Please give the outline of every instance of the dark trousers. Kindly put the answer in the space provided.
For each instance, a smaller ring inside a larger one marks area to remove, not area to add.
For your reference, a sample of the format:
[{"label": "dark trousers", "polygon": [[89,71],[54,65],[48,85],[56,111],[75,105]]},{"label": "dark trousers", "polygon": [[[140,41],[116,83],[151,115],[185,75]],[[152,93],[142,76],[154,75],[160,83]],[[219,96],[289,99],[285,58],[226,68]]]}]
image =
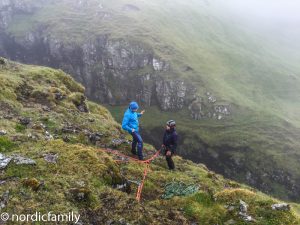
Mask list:
[{"label": "dark trousers", "polygon": [[137,149],[137,153],[139,160],[143,160],[143,152],[142,154],[143,146],[143,141],[140,134],[138,134],[140,133],[135,131],[131,134],[133,138],[132,145],[132,153],[135,154],[136,154],[136,147]]},{"label": "dark trousers", "polygon": [[[166,154],[168,150],[165,146],[163,149],[163,150],[165,157],[166,155],[166,160],[169,168],[170,170],[174,170],[175,169],[175,165],[173,160],[172,158],[174,154],[174,153],[171,152],[171,155],[167,156]],[[171,151],[170,149],[169,151]]]},{"label": "dark trousers", "polygon": [[175,169],[175,165],[173,159],[172,158],[173,154],[172,154],[169,156],[166,155],[166,159],[168,166],[170,170],[174,170]]}]

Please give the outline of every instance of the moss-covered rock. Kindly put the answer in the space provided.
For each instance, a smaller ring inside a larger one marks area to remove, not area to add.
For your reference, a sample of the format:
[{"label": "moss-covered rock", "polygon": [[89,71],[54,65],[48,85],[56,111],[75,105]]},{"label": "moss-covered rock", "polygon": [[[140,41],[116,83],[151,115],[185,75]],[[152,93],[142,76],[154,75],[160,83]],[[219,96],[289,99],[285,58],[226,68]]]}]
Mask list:
[{"label": "moss-covered rock", "polygon": [[41,186],[42,186],[43,182],[38,181],[36,178],[27,178],[22,180],[22,184],[26,187],[28,187],[32,189],[34,191],[38,191]]}]

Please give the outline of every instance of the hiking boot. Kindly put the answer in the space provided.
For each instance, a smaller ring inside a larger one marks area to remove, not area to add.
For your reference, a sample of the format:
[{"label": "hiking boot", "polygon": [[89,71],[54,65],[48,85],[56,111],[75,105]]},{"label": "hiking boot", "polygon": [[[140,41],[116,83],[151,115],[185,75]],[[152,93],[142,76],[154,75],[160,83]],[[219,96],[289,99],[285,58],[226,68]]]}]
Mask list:
[{"label": "hiking boot", "polygon": [[131,152],[133,155],[137,155],[136,150],[131,150]]}]

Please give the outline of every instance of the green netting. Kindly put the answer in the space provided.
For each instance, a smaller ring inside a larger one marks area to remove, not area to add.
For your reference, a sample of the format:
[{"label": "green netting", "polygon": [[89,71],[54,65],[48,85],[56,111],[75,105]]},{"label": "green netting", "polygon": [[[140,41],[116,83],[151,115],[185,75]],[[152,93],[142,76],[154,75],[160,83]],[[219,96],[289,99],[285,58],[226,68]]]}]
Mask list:
[{"label": "green netting", "polygon": [[199,190],[199,186],[195,184],[186,184],[183,182],[172,182],[165,185],[165,193],[160,197],[164,199],[169,199],[173,197],[174,196],[185,196],[190,195],[198,191]]}]

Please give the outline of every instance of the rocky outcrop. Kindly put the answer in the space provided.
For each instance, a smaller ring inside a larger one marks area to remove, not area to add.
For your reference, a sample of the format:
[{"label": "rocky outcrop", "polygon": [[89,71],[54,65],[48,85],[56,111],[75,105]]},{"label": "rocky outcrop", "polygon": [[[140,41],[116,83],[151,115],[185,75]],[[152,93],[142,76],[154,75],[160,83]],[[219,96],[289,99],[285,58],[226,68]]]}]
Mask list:
[{"label": "rocky outcrop", "polygon": [[112,104],[112,105],[128,103],[131,99],[136,99],[146,106],[157,104],[164,110],[177,109],[181,109],[189,96],[187,92],[188,86],[185,81],[179,80],[175,81],[165,80],[160,73],[170,70],[170,64],[157,57],[153,52],[142,45],[142,43],[133,42],[122,39],[112,40],[107,36],[102,36],[92,41],[88,41],[82,45],[74,44],[66,44],[59,40],[50,36],[44,37],[41,30],[40,32],[29,33],[23,38],[17,40],[12,37],[2,37],[2,50],[0,50],[0,54],[22,62],[46,65],[61,69],[73,75],[77,81],[81,82],[86,88],[86,93],[88,97],[98,102]]},{"label": "rocky outcrop", "polygon": [[221,119],[230,114],[229,105],[219,105],[216,100],[212,99],[211,95],[207,96],[207,101],[203,101],[203,98],[197,97],[198,90],[189,82],[183,79],[168,79],[164,78],[163,73],[172,71],[170,64],[156,56],[151,49],[141,43],[122,39],[110,39],[109,36],[100,36],[94,40],[88,41],[82,45],[76,44],[66,44],[59,40],[51,36],[44,37],[42,29],[39,32],[29,33],[23,39],[15,39],[11,37],[2,38],[3,46],[3,51],[0,47],[0,54],[4,55],[13,59],[27,63],[40,64],[59,68],[73,75],[75,79],[83,84],[86,88],[86,95],[91,99],[98,102],[114,105],[123,104],[127,104],[131,100],[135,99],[145,106],[157,105],[163,110],[179,110],[189,106],[193,119],[210,118]]},{"label": "rocky outcrop", "polygon": [[188,86],[185,82],[181,80],[177,80],[165,81],[165,80],[161,78],[155,81],[155,88],[157,99],[157,100],[159,104],[163,110],[183,108],[183,107],[185,103],[185,99],[188,94]]},{"label": "rocky outcrop", "polygon": [[291,210],[290,209],[290,205],[286,203],[277,203],[279,204],[274,204],[271,206],[272,210],[287,211]]},{"label": "rocky outcrop", "polygon": [[204,98],[198,97],[195,98],[188,107],[191,113],[191,117],[196,120],[198,120],[204,118],[213,118],[219,120],[223,119],[230,115],[231,115],[231,108],[230,104],[222,104],[218,102],[216,97],[211,94],[211,93],[207,92]]},{"label": "rocky outcrop", "polygon": [[12,160],[17,165],[35,165],[36,163],[35,161],[29,158],[26,158],[22,156],[15,154],[9,156],[3,155],[5,154],[0,153],[0,170],[5,169]]},{"label": "rocky outcrop", "polygon": [[[199,119],[206,117],[220,119],[229,114],[229,109],[217,105],[215,101],[207,105],[201,101],[197,101],[197,95],[202,90],[197,90],[191,83],[182,78],[172,79],[166,78],[165,73],[169,74],[173,73],[172,66],[169,62],[161,58],[153,51],[151,47],[141,42],[129,39],[114,39],[107,35],[100,35],[80,43],[70,42],[66,42],[49,33],[46,26],[40,26],[20,37],[10,36],[5,30],[13,17],[16,13],[23,14],[27,14],[34,13],[41,5],[42,1],[38,1],[34,4],[18,0],[9,1],[5,0],[0,0],[0,27],[4,28],[0,34],[0,54],[14,60],[26,63],[50,66],[55,68],[59,68],[72,75],[75,79],[83,84],[86,88],[86,95],[91,99],[98,102],[114,105],[126,104],[131,100],[136,100],[145,106],[157,105],[163,110],[179,110],[189,106],[193,119]],[[126,10],[132,10],[132,6],[124,6]],[[86,3],[81,1],[73,3],[76,5]]]}]

